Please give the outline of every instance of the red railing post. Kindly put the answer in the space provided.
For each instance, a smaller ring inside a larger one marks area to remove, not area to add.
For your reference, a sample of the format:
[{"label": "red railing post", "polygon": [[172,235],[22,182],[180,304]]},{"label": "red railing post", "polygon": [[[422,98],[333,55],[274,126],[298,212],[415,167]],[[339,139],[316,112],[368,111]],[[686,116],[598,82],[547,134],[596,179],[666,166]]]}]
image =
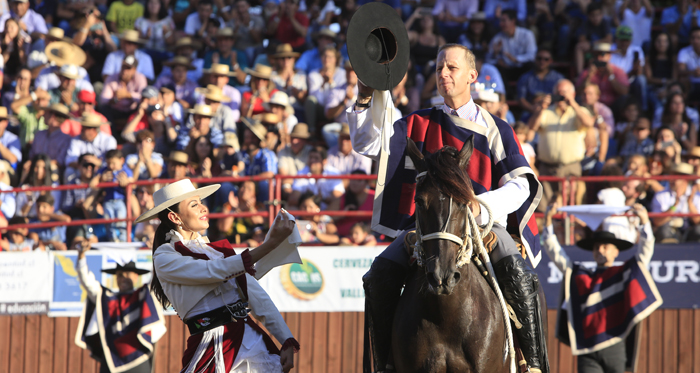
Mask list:
[{"label": "red railing post", "polygon": [[132,197],[131,199],[133,188],[132,183],[129,183],[126,187],[126,195],[125,193],[126,203],[126,231],[127,237],[126,242],[132,242],[132,216],[131,203]]}]

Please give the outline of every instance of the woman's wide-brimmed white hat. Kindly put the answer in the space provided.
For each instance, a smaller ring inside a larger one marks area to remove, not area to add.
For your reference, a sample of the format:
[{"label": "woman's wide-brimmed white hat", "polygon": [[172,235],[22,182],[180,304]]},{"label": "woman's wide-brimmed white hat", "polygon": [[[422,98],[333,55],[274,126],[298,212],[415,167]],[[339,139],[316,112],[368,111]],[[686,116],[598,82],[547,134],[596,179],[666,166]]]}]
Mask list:
[{"label": "woman's wide-brimmed white hat", "polygon": [[137,223],[149,220],[157,217],[157,214],[166,209],[185,200],[194,196],[198,196],[203,199],[211,195],[220,188],[220,184],[211,185],[196,189],[189,179],[183,179],[170,184],[160,189],[153,194],[154,203],[155,207],[147,211],[137,218],[135,222]]}]

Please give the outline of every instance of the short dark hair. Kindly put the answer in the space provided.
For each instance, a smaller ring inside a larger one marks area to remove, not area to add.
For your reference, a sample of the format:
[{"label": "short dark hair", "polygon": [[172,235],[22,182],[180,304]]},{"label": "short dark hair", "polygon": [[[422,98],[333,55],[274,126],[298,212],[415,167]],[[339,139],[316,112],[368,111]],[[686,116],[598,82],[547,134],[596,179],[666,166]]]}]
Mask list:
[{"label": "short dark hair", "polygon": [[322,201],[321,196],[311,191],[308,191],[304,193],[299,197],[298,205],[301,206],[301,204],[305,201],[309,199],[313,199],[312,200],[315,204],[320,206],[320,205]]},{"label": "short dark hair", "polygon": [[111,149],[113,150],[109,150],[105,155],[105,159],[109,159],[118,158],[123,159],[124,157],[123,153],[118,149]]},{"label": "short dark hair", "polygon": [[211,0],[200,0],[197,6],[208,5],[213,7],[213,1]]},{"label": "short dark hair", "polygon": [[327,151],[324,147],[320,146],[317,146],[310,149],[309,154],[312,153],[316,153],[320,155],[322,159],[323,160],[327,159]]},{"label": "short dark hair", "polygon": [[586,14],[590,14],[595,11],[601,10],[602,12],[602,3],[598,2],[594,2],[590,4],[589,4],[586,11]]},{"label": "short dark hair", "polygon": [[45,194],[41,194],[37,199],[36,202],[37,206],[39,203],[46,203],[52,206],[54,205],[55,201],[54,197],[50,194],[52,193],[43,193]]},{"label": "short dark hair", "polygon": [[516,10],[512,9],[506,9],[502,11],[501,14],[506,16],[511,20],[517,20],[517,14]]},{"label": "short dark hair", "polygon": [[692,27],[689,33],[689,35],[692,35],[694,32],[699,31],[700,31],[700,27],[696,26],[694,27]]},{"label": "short dark hair", "polygon": [[29,222],[28,221],[27,217],[17,216],[15,216],[8,220],[8,225],[15,225],[26,224]]}]

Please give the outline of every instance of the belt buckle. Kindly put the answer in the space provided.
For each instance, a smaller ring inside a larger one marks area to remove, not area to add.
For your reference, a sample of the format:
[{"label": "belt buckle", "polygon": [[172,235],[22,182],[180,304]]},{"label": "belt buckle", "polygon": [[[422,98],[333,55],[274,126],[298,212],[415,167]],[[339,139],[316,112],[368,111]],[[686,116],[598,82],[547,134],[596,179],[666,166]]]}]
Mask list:
[{"label": "belt buckle", "polygon": [[237,322],[237,319],[245,319],[250,311],[251,310],[247,308],[248,304],[247,302],[240,302],[233,305],[234,306],[224,305],[230,314],[234,322]]}]

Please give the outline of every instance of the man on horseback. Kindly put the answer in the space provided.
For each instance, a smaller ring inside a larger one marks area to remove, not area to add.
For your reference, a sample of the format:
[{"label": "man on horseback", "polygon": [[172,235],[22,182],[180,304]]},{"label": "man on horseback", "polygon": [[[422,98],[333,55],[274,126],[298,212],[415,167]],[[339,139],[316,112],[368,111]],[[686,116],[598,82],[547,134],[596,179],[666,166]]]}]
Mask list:
[{"label": "man on horseback", "polygon": [[[355,105],[347,110],[353,148],[359,153],[380,161],[379,181],[373,216],[373,229],[397,238],[376,260],[363,278],[366,297],[366,310],[375,371],[391,372],[391,336],[394,315],[411,259],[404,249],[404,236],[415,227],[414,214],[415,172],[411,181],[407,179],[405,170],[415,169],[405,151],[408,137],[414,140],[423,153],[432,153],[447,145],[460,149],[471,136],[475,150],[467,169],[476,194],[492,211],[498,242],[490,255],[504,298],[512,307],[523,328],[514,330],[531,372],[549,372],[543,331],[538,300],[539,281],[533,269],[541,258],[538,231],[532,215],[541,197],[542,189],[520,148],[514,133],[508,124],[473,103],[469,87],[478,77],[473,53],[463,45],[447,44],[439,49],[436,69],[438,91],[445,101],[444,105],[416,112],[393,123],[385,123],[385,103],[393,110],[388,91],[377,92],[358,81],[358,98]],[[474,202],[470,207],[478,224],[485,224],[489,218],[484,206]],[[510,233],[521,239],[531,265],[527,265]]]}]

